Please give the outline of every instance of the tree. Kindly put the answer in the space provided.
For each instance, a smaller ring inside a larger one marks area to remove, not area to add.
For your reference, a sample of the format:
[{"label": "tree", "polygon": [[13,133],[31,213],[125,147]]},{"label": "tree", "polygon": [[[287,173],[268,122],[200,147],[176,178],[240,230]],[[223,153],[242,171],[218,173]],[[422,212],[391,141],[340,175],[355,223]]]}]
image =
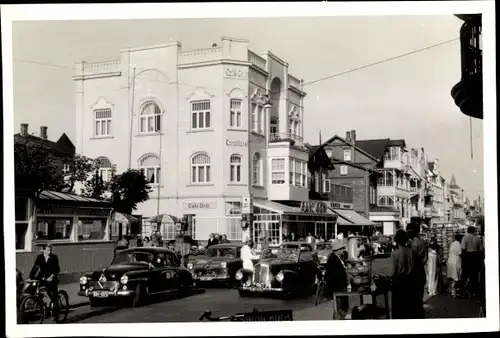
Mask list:
[{"label": "tree", "polygon": [[58,167],[61,163],[56,156],[54,156],[52,150],[41,143],[27,140],[21,142],[15,142],[14,149],[15,177],[15,188],[18,192],[21,190],[27,192],[36,197],[44,190],[57,190],[64,185],[64,181],[63,176]]},{"label": "tree", "polygon": [[[75,184],[78,182],[87,185],[88,181],[95,179],[92,175],[97,171],[98,171],[99,165],[98,161],[78,154],[76,154],[71,158],[66,158],[66,163],[69,164],[69,172],[65,174],[66,180],[65,179],[64,191],[70,192],[74,192]],[[94,193],[92,192],[89,194],[94,195]]]},{"label": "tree", "polygon": [[147,180],[143,173],[138,170],[130,169],[119,175],[114,175],[111,180],[109,185],[112,196],[113,207],[116,211],[130,214],[136,209],[137,204],[148,200],[151,189]]}]

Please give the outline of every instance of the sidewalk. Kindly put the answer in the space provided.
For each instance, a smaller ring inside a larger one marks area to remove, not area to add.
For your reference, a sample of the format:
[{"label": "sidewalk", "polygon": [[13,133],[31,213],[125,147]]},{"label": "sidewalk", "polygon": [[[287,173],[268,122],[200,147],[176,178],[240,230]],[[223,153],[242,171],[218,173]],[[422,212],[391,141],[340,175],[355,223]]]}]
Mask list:
[{"label": "sidewalk", "polygon": [[[430,298],[426,293],[424,296],[424,306],[426,318],[475,318],[479,317],[479,304],[477,300],[467,299],[456,299],[445,293]],[[333,306],[331,301],[326,301],[317,306],[311,305],[312,306],[298,311],[294,311],[293,315],[294,321],[328,320],[332,320],[333,312]],[[359,304],[359,297],[352,297],[350,300],[350,308]],[[377,301],[379,308],[384,306],[383,297],[378,297]],[[391,306],[391,293],[389,293],[389,306]],[[368,302],[368,296],[365,300],[365,304],[371,302],[371,298]]]}]

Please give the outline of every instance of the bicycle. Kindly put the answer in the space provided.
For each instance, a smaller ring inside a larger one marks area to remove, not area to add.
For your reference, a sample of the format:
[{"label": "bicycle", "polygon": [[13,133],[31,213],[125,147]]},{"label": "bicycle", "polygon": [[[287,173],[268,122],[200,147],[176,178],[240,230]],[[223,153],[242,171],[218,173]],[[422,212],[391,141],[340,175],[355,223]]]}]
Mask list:
[{"label": "bicycle", "polygon": [[315,298],[315,306],[319,305],[325,297],[326,284],[325,275],[326,270],[322,267],[321,266],[319,267],[318,280]]},{"label": "bicycle", "polygon": [[46,317],[53,317],[56,323],[60,323],[66,321],[69,311],[69,298],[68,293],[64,290],[58,290],[57,294],[59,303],[59,310],[54,312],[52,300],[48,305],[45,301],[45,297],[48,297],[46,287],[40,285],[41,280],[33,280],[29,279],[24,282],[28,284],[23,292],[23,298],[19,308],[21,316],[21,321],[23,324],[27,324],[33,315],[41,325]]}]

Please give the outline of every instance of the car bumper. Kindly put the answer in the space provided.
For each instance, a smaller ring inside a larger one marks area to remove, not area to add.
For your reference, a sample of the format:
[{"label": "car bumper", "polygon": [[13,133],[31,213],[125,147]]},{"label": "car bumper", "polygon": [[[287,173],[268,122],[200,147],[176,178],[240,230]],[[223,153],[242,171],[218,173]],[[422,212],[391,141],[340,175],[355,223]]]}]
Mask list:
[{"label": "car bumper", "polygon": [[230,276],[223,276],[207,277],[193,276],[193,280],[197,282],[198,283],[217,283],[228,282],[232,279],[231,278]]},{"label": "car bumper", "polygon": [[91,291],[87,289],[88,290],[81,290],[78,292],[78,296],[89,297],[94,297],[93,294],[94,291],[105,291],[107,292],[107,296],[100,296],[102,297],[95,296],[95,298],[103,298],[101,299],[120,297],[130,297],[135,296],[135,291],[133,290],[117,290],[113,291],[107,290],[93,290]]},{"label": "car bumper", "polygon": [[281,288],[258,287],[256,287],[258,286],[243,286],[238,288],[239,293],[258,295],[264,295],[283,294],[284,292],[285,291]]}]

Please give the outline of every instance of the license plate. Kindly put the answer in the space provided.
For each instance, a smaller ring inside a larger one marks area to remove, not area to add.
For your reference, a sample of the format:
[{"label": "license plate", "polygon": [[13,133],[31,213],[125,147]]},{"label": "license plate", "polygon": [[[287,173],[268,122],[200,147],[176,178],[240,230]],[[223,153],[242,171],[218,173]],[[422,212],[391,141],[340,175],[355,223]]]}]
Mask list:
[{"label": "license plate", "polygon": [[94,296],[92,297],[101,298],[107,298],[109,296],[109,292],[107,291],[93,291],[92,295]]},{"label": "license plate", "polygon": [[210,276],[202,276],[204,277],[200,277],[200,280],[204,281],[211,280],[214,278]]},{"label": "license plate", "polygon": [[256,291],[258,292],[263,291],[263,288],[261,287],[251,287],[251,291]]}]

